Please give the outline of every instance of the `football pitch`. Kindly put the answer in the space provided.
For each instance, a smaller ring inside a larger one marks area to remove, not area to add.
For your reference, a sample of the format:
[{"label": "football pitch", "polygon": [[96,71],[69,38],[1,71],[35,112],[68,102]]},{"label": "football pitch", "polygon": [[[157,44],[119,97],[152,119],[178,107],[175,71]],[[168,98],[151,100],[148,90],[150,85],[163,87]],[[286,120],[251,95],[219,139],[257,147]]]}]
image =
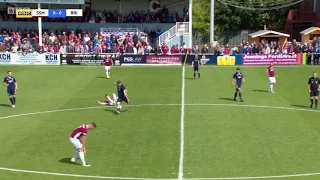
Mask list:
[{"label": "football pitch", "polygon": [[[309,108],[309,96],[307,83],[314,70],[320,72],[318,67],[275,67],[279,76],[274,94],[268,92],[268,79],[265,73],[266,67],[240,67],[247,81],[242,87],[244,102],[233,102],[234,88],[231,87],[232,77],[236,67],[228,67],[206,66],[201,68],[201,80],[193,80],[193,68],[177,66],[171,67],[112,67],[111,72],[111,79],[106,79],[103,67],[85,66],[0,66],[1,73],[5,78],[7,70],[11,70],[18,83],[17,102],[15,110],[11,108],[4,85],[0,90],[0,119],[1,123],[0,140],[0,180],[44,180],[107,179],[174,179],[178,180],[189,179],[264,179],[295,180],[320,180],[320,111]],[[70,134],[78,125],[95,121],[98,128],[88,133],[86,159],[93,167],[85,167],[69,163],[75,149],[69,141]],[[112,83],[120,79],[128,90],[129,97],[132,101],[132,105],[123,105],[122,114],[116,115],[116,108],[98,105],[96,100],[103,100],[106,93],[116,93],[116,88]]]}]

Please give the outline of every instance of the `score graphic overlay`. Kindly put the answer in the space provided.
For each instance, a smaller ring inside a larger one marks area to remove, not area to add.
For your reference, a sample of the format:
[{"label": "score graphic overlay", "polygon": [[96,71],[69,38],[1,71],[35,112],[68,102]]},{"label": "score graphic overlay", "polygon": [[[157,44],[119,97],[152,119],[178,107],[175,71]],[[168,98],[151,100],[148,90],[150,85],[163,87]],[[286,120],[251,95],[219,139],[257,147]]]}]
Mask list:
[{"label": "score graphic overlay", "polygon": [[49,14],[47,9],[32,9],[32,16],[35,17],[48,17],[48,13]]},{"label": "score graphic overlay", "polygon": [[83,16],[83,10],[81,9],[68,9],[66,10],[66,14],[68,17],[73,16],[71,17],[79,16]]},{"label": "score graphic overlay", "polygon": [[8,7],[7,12],[9,14],[16,14],[16,18],[27,18],[40,17],[57,18],[76,17],[82,17],[83,15],[83,10],[81,9],[36,9],[24,8],[20,8]]},{"label": "score graphic overlay", "polygon": [[13,7],[8,7],[7,12],[7,14],[12,15],[16,14],[15,13],[15,8]]},{"label": "score graphic overlay", "polygon": [[48,16],[50,18],[66,18],[66,10],[64,9],[49,9]]},{"label": "score graphic overlay", "polygon": [[32,10],[28,8],[16,8],[16,18],[32,18]]}]

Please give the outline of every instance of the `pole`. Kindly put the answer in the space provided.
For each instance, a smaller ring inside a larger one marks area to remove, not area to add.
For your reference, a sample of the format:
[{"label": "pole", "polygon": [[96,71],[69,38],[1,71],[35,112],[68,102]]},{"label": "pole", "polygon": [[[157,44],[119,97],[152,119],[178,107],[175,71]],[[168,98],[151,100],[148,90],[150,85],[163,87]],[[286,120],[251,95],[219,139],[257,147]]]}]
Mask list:
[{"label": "pole", "polygon": [[119,12],[121,15],[122,11],[122,4],[121,0],[119,2]]},{"label": "pole", "polygon": [[210,43],[213,43],[214,41],[214,0],[211,0],[210,16]]},{"label": "pole", "polygon": [[[39,40],[39,45],[40,47],[43,46],[42,37],[42,19],[40,16],[38,19],[38,26]],[[38,3],[38,9],[41,9],[41,5],[42,4]]]},{"label": "pole", "polygon": [[189,0],[189,45],[191,49],[192,47],[192,36],[193,38],[192,33],[192,21],[193,23],[192,18],[192,0]]}]

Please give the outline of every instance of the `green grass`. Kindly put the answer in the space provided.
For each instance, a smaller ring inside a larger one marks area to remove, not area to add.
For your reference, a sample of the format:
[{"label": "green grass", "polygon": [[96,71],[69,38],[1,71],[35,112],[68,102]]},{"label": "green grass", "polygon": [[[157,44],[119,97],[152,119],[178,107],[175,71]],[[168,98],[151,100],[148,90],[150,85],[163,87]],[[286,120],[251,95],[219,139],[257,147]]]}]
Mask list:
[{"label": "green grass", "polygon": [[[179,170],[182,70],[182,67],[113,67],[110,81],[104,78],[104,69],[100,67],[83,67],[67,66],[63,67],[25,66],[0,66],[0,72],[4,77],[7,70],[11,70],[18,81],[17,106],[14,110],[9,105],[5,87],[0,89],[0,117],[19,114],[55,110],[91,107],[98,108],[37,114],[1,119],[0,144],[0,167],[37,171],[97,176],[116,177],[165,178],[177,179]],[[279,77],[274,94],[264,92],[268,87],[268,81],[265,75],[265,67],[241,67],[248,83],[243,85],[244,103],[232,101],[234,90],[231,86],[231,80],[235,67],[208,67],[201,68],[201,81],[192,80],[193,74],[192,69],[188,67],[185,74],[184,151],[184,159],[183,170],[185,178],[207,178],[230,177],[263,176],[320,172],[320,149],[319,130],[320,124],[318,111],[308,111],[308,100],[307,81],[314,71],[320,70],[316,67],[277,67]],[[87,160],[93,167],[87,168],[68,163],[75,150],[68,140],[72,130],[80,124],[94,121],[99,125],[97,129],[89,132],[87,138]],[[115,107],[100,107],[95,101],[104,99],[104,94],[117,92],[112,81],[121,80],[127,86],[129,95],[134,105],[153,104],[163,104],[155,106],[124,106],[121,115],[114,115]],[[0,170],[0,180],[26,179],[41,180],[71,180],[80,178],[6,171]],[[221,106],[213,104],[236,104],[305,109],[306,111],[290,109],[278,109],[244,106]],[[320,175],[306,177],[276,178],[282,180],[318,180]]]}]

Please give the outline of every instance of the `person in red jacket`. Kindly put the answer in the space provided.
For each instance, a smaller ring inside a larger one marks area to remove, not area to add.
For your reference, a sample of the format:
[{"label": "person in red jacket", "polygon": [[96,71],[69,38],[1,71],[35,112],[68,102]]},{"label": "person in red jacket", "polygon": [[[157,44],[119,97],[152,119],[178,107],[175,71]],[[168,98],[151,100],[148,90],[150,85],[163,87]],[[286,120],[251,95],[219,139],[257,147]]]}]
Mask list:
[{"label": "person in red jacket", "polygon": [[167,56],[169,49],[166,43],[164,42],[161,47],[162,52],[165,56],[166,54]]}]

